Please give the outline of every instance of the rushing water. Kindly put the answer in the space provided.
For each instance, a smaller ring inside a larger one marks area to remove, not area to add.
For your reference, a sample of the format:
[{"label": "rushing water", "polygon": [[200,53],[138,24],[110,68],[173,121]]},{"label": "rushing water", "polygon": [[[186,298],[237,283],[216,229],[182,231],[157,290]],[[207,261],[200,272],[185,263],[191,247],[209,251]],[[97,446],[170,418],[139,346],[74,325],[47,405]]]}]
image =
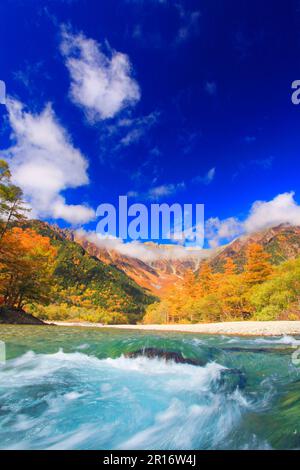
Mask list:
[{"label": "rushing water", "polygon": [[[0,339],[6,343],[6,363],[0,365],[0,448],[7,449],[267,449],[275,448],[286,449],[300,447],[300,367],[294,366],[290,356],[300,345],[300,340],[291,337],[275,338],[247,338],[171,333],[152,333],[82,328],[15,326],[0,326]],[[145,347],[151,347],[180,352],[184,357],[201,361],[202,366],[182,364],[144,357],[126,358],[124,354]]]}]

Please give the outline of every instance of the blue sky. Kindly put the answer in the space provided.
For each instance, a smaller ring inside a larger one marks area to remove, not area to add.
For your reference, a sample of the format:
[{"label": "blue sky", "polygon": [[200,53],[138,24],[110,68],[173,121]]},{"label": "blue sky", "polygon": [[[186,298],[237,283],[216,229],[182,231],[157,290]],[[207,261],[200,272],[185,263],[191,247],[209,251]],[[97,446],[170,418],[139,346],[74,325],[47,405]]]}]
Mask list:
[{"label": "blue sky", "polygon": [[240,233],[283,222],[300,223],[299,184],[300,107],[291,103],[291,82],[300,78],[300,5],[299,1],[177,0],[64,0],[2,0],[0,8],[0,79],[5,81],[9,98],[6,106],[0,105],[1,132],[0,137],[1,155],[11,163],[14,179],[23,189],[33,208],[33,214],[61,225],[84,225],[86,230],[94,230],[93,210],[102,202],[116,203],[118,196],[128,194],[133,202],[204,203],[208,229],[208,245],[213,246],[226,242]]}]

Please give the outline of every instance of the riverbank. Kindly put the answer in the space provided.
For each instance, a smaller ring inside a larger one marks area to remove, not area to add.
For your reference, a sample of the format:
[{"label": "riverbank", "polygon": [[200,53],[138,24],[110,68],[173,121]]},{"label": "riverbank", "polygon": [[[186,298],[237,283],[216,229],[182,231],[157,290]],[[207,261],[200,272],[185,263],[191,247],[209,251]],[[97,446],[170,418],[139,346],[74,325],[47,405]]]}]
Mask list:
[{"label": "riverbank", "polygon": [[44,325],[45,323],[41,320],[34,316],[24,311],[23,309],[5,306],[0,306],[0,324],[11,324],[34,325]]},{"label": "riverbank", "polygon": [[48,322],[60,326],[70,326],[123,329],[147,331],[164,331],[185,332],[203,334],[210,334],[214,335],[219,334],[223,335],[246,336],[272,336],[295,335],[300,335],[300,321],[241,321],[237,322],[210,323],[196,324],[184,324],[144,325],[105,325],[97,323],[90,323],[86,322],[82,323],[70,322]]}]

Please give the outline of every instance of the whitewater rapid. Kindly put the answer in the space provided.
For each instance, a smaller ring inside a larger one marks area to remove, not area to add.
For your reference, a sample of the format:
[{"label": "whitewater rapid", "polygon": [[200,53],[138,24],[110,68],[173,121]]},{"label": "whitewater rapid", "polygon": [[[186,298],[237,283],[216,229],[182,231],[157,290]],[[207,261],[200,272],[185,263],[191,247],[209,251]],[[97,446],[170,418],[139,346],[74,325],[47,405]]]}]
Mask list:
[{"label": "whitewater rapid", "polygon": [[[265,424],[272,416],[277,398],[298,378],[296,369],[290,364],[289,351],[299,345],[299,339],[293,337],[244,339],[228,337],[213,338],[181,336],[128,336],[124,333],[99,336],[98,332],[79,333],[75,340],[74,331],[65,330],[62,337],[51,341],[52,351],[58,343],[67,345],[53,351],[42,352],[45,348],[41,334],[37,331],[35,340],[21,339],[34,347],[27,351],[28,344],[14,346],[16,351],[23,350],[0,367],[0,449],[213,449],[250,448],[267,449],[274,448],[273,429]],[[125,357],[123,350],[138,350],[142,344],[162,347],[200,358],[207,363],[203,367],[141,356],[133,358]],[[14,337],[9,329],[9,339]]]},{"label": "whitewater rapid", "polygon": [[220,372],[224,367],[216,363],[210,363],[203,367],[172,363],[157,359],[139,358],[129,359],[122,356],[116,359],[98,359],[79,352],[69,354],[62,351],[49,355],[29,353],[7,363],[1,370],[1,398],[6,402],[2,408],[7,414],[6,419],[1,422],[0,435],[1,448],[12,449],[52,449],[101,448],[112,447],[122,449],[167,448],[183,449],[198,446],[213,447],[219,444],[239,421],[244,410],[251,406],[239,390],[227,396],[210,390],[211,386],[220,376]]}]

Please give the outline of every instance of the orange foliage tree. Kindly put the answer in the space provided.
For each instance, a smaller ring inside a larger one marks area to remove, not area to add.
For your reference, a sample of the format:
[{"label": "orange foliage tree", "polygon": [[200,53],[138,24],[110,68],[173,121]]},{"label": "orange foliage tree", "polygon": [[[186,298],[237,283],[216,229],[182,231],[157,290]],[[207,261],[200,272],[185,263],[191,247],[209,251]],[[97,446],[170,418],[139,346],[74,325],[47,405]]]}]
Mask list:
[{"label": "orange foliage tree", "polygon": [[196,288],[197,292],[197,296],[203,296],[209,294],[213,290],[214,284],[214,277],[212,269],[209,263],[205,261],[201,265],[199,270],[197,283]]},{"label": "orange foliage tree", "polygon": [[244,277],[246,284],[250,286],[260,284],[265,281],[271,276],[273,268],[270,262],[270,255],[264,251],[262,246],[255,243],[249,245],[247,252],[247,261],[244,267]]},{"label": "orange foliage tree", "polygon": [[[221,272],[214,272],[208,261],[202,263],[197,274],[187,271],[182,280],[170,288],[160,303],[153,306],[147,310],[147,322],[151,323],[152,318],[161,318],[162,322],[189,322],[238,320],[249,319],[254,311],[249,298],[252,288],[268,280],[272,276],[273,268],[269,260],[270,256],[264,252],[263,247],[257,244],[251,244],[248,248],[246,261],[243,273],[238,273],[238,268],[231,258],[226,258]],[[164,316],[159,313],[164,312]]]},{"label": "orange foliage tree", "polygon": [[25,304],[33,302],[47,303],[51,292],[53,273],[55,264],[56,250],[51,244],[49,238],[37,234],[34,230],[28,229],[24,230],[20,228],[16,227],[4,234],[0,250],[0,291],[4,304],[13,307],[22,308]]},{"label": "orange foliage tree", "polygon": [[227,257],[224,264],[224,271],[223,271],[225,276],[229,276],[232,275],[237,274],[237,267],[233,260],[231,258]]}]

